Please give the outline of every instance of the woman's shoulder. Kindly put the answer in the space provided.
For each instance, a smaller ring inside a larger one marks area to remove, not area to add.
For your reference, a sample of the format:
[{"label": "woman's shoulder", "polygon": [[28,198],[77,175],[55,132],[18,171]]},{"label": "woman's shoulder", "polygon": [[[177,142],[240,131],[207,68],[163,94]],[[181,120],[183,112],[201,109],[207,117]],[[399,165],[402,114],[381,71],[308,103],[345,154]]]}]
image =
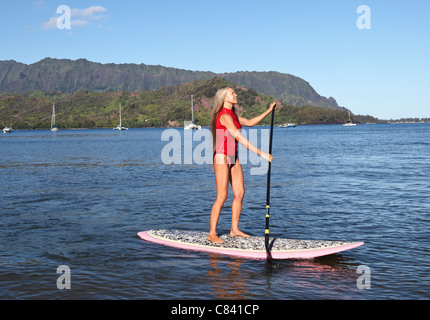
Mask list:
[{"label": "woman's shoulder", "polygon": [[226,108],[222,108],[219,112],[217,117],[219,120],[222,116],[226,115],[230,115],[231,117],[231,113],[228,111],[232,111]]},{"label": "woman's shoulder", "polygon": [[222,108],[218,115],[218,117],[220,117],[226,115],[233,116],[231,117],[235,116],[235,115],[234,111],[226,108]]},{"label": "woman's shoulder", "polygon": [[231,114],[227,112],[224,112],[219,114],[219,118],[220,120],[226,118],[232,118],[232,115]]},{"label": "woman's shoulder", "polygon": [[223,112],[219,114],[219,122],[221,126],[225,127],[225,121],[234,121],[233,116],[228,112]]}]

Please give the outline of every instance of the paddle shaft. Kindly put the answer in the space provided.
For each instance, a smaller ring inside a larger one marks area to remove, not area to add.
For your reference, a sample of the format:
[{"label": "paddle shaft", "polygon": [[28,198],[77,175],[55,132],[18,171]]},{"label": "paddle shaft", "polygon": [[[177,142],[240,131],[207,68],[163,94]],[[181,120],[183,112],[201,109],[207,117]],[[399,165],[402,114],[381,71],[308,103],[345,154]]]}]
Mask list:
[{"label": "paddle shaft", "polygon": [[[265,235],[265,246],[268,260],[271,260],[272,258],[269,246],[269,230],[270,208],[270,186],[271,168],[271,164],[270,160],[268,164],[267,183],[266,204],[266,214]],[[269,154],[273,154],[272,153],[273,128],[274,124],[275,109],[272,110],[271,123],[270,131],[269,148]]]}]

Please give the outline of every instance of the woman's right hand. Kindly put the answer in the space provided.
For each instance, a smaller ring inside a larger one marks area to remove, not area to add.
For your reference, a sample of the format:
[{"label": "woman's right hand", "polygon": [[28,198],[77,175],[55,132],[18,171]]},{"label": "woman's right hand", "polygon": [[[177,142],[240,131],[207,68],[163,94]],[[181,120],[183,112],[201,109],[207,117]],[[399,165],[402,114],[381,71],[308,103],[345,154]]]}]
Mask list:
[{"label": "woman's right hand", "polygon": [[273,158],[274,157],[270,154],[263,152],[261,153],[261,157],[271,162],[272,162]]}]

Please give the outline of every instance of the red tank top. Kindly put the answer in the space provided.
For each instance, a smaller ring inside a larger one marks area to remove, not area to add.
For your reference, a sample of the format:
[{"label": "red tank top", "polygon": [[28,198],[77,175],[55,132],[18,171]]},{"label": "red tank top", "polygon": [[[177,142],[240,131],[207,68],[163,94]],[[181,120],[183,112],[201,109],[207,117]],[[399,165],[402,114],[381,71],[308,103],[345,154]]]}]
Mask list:
[{"label": "red tank top", "polygon": [[239,121],[235,114],[231,109],[223,108],[219,113],[216,120],[216,127],[217,143],[215,153],[223,154],[229,156],[237,156],[237,141],[231,135],[228,131],[226,127],[222,125],[220,120],[221,116],[225,114],[229,114],[233,119],[235,125],[238,130],[243,129]]}]

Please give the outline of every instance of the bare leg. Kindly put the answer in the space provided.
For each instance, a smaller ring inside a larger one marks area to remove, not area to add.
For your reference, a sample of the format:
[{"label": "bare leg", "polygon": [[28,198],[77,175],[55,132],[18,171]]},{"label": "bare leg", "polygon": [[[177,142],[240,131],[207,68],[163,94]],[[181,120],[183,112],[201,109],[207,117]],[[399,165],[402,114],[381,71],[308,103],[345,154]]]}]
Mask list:
[{"label": "bare leg", "polygon": [[236,162],[231,168],[230,182],[234,193],[234,197],[232,205],[232,219],[230,235],[231,236],[249,237],[249,235],[244,233],[239,230],[239,221],[241,213],[244,195],[245,191],[244,184],[243,171],[239,159],[236,159]]},{"label": "bare leg", "polygon": [[227,156],[220,154],[216,154],[214,160],[214,167],[216,183],[217,196],[212,208],[211,212],[210,223],[210,230],[208,240],[217,243],[224,243],[217,235],[216,229],[222,207],[225,202],[227,198],[228,192],[228,185],[230,173],[229,165],[227,163]]}]

